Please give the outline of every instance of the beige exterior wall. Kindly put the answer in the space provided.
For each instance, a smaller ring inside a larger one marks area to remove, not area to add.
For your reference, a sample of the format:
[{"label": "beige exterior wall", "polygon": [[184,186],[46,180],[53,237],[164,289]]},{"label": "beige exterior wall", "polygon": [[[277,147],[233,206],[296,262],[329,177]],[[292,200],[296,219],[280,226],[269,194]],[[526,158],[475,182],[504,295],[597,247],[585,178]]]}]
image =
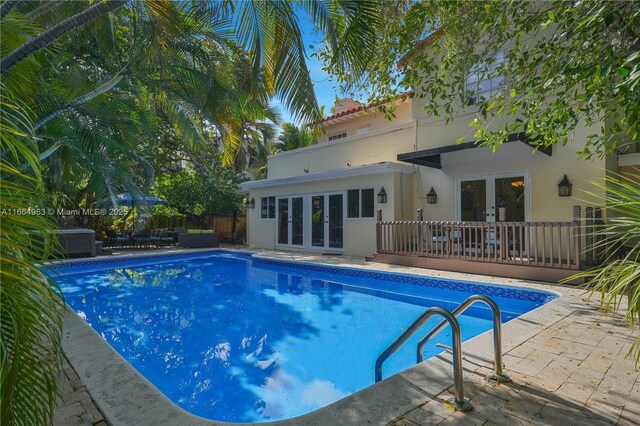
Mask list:
[{"label": "beige exterior wall", "polygon": [[331,135],[341,133],[346,131],[348,137],[361,136],[378,130],[396,126],[400,124],[409,122],[412,118],[412,113],[411,98],[405,101],[397,104],[394,112],[395,116],[392,120],[385,118],[385,114],[374,108],[366,112],[362,111],[332,120],[323,126],[327,133],[319,138],[319,144],[328,143],[338,143],[340,140],[328,142],[328,137]]},{"label": "beige exterior wall", "polygon": [[[599,192],[590,182],[604,180],[607,171],[618,171],[616,155],[587,161],[577,156],[577,152],[582,149],[588,135],[593,133],[598,129],[582,126],[577,128],[572,141],[565,146],[552,146],[552,157],[542,153],[519,141],[504,144],[494,153],[488,148],[470,149],[441,155],[442,169],[436,169],[423,166],[411,166],[416,173],[388,173],[319,181],[252,189],[249,197],[255,197],[256,209],[249,212],[249,243],[255,247],[275,248],[276,219],[260,219],[260,197],[335,192],[358,188],[373,188],[376,195],[383,185],[388,195],[388,204],[375,206],[383,209],[383,220],[414,220],[418,208],[423,209],[425,220],[459,220],[459,201],[458,186],[461,179],[481,179],[490,176],[525,176],[526,193],[525,212],[527,221],[572,221],[573,205],[580,205],[584,208],[591,203],[599,203],[586,192]],[[382,112],[357,113],[331,120],[325,126],[326,134],[317,145],[270,156],[268,162],[268,179],[310,176],[331,171],[342,171],[383,162],[397,162],[397,154],[453,145],[464,135],[464,142],[475,140],[469,124],[477,112],[477,107],[466,107],[448,124],[443,118],[427,117],[423,108],[425,101],[417,96],[398,105],[394,121],[387,120]],[[345,214],[344,237],[346,254],[369,255],[375,250],[375,219],[348,219]],[[573,197],[557,197],[557,185],[566,173],[573,186]],[[438,192],[437,204],[426,204],[426,195],[432,186]],[[347,138],[327,142],[328,135],[347,131]],[[497,118],[493,123],[497,128],[514,117]],[[633,174],[638,172],[621,166],[620,171]],[[367,127],[367,133],[358,134],[358,130]]]},{"label": "beige exterior wall", "polygon": [[[551,157],[539,152],[533,153],[531,147],[519,141],[502,144],[494,154],[489,148],[479,148],[454,152],[441,155],[442,169],[419,167],[417,176],[416,191],[417,208],[423,208],[425,220],[457,220],[456,202],[457,179],[499,174],[508,175],[522,174],[529,177],[529,201],[527,221],[560,221],[571,220],[573,204],[585,206],[588,201],[597,202],[585,192],[598,192],[590,181],[603,181],[607,168],[611,168],[607,157],[588,161],[578,157],[577,152],[583,148],[587,136],[595,130],[583,126],[576,130],[573,141],[565,146],[553,145]],[[454,145],[457,139],[469,132],[468,123],[474,114],[459,117],[448,125],[436,120],[419,120],[417,131],[417,150],[421,150],[450,145]],[[557,185],[566,173],[573,186],[573,197],[557,197]],[[434,205],[426,205],[426,194],[432,186],[438,194],[438,203]],[[467,136],[465,142],[474,138]]]},{"label": "beige exterior wall", "polygon": [[[277,219],[262,219],[260,209],[261,197],[304,196],[304,211],[310,211],[310,196],[328,193],[342,193],[345,210],[344,227],[344,253],[360,256],[371,256],[375,250],[375,218],[346,218],[347,189],[363,189],[374,188],[375,209],[381,209],[386,220],[409,220],[413,218],[413,185],[414,179],[411,173],[397,172],[384,172],[374,174],[332,179],[327,179],[297,184],[275,186],[267,188],[256,188],[249,191],[249,199],[254,198],[257,207],[247,210],[247,223],[248,243],[250,247],[274,249],[290,249],[276,244],[277,230]],[[383,186],[388,194],[388,202],[384,204],[378,204],[376,195]],[[306,219],[304,241],[310,241],[310,232],[311,226],[310,217]],[[320,249],[307,246],[293,249],[324,252],[331,251],[342,251],[331,249]],[[394,191],[393,188],[403,188]],[[402,216],[403,211],[407,216]]]},{"label": "beige exterior wall", "polygon": [[373,132],[364,136],[356,136],[334,142],[283,152],[270,156],[268,160],[268,178],[272,179],[293,176],[298,176],[355,167],[389,161],[397,162],[397,153],[413,150],[415,138],[415,130],[413,122],[409,122]]}]

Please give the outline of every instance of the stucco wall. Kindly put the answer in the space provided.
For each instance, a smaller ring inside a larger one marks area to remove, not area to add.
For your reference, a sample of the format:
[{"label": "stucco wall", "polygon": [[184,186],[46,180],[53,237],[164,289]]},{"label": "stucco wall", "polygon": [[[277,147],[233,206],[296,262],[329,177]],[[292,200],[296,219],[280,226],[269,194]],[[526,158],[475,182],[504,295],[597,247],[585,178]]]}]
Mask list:
[{"label": "stucco wall", "polygon": [[[456,178],[523,172],[530,176],[530,221],[560,221],[571,220],[573,204],[585,206],[587,201],[597,201],[585,192],[599,192],[590,182],[603,180],[605,175],[606,159],[597,159],[589,161],[579,158],[576,153],[582,145],[588,130],[583,128],[577,132],[575,142],[564,146],[554,146],[551,157],[539,152],[532,153],[532,148],[519,141],[504,144],[493,154],[489,148],[472,149],[441,155],[442,169],[435,169],[424,167],[419,168],[415,195],[418,206],[424,209],[426,220],[452,220],[456,218]],[[557,197],[557,185],[566,173],[573,186],[573,197]],[[438,203],[434,205],[426,204],[426,194],[433,186],[438,195]]]},{"label": "stucco wall", "polygon": [[[269,196],[312,195],[326,193],[341,192],[345,193],[343,200],[346,206],[346,191],[350,189],[362,189],[373,188],[376,195],[384,185],[389,201],[385,204],[379,204],[375,196],[375,209],[382,209],[385,220],[401,220],[402,218],[396,215],[396,206],[403,198],[410,219],[412,207],[413,178],[408,173],[389,172],[377,174],[289,185],[275,186],[267,189],[259,188],[250,191],[249,196],[255,199],[256,205],[255,209],[248,209],[248,242],[251,247],[272,249],[276,247],[276,227],[277,219],[260,219],[260,198]],[[366,256],[372,255],[375,250],[375,218],[348,218],[345,214],[344,235],[344,252],[351,255]],[[305,222],[305,241],[309,241],[310,231],[310,224]],[[400,186],[399,180],[403,180],[404,195],[392,189]],[[306,196],[304,208],[310,210],[310,199]],[[322,249],[318,249],[307,247],[302,250],[329,251]]]},{"label": "stucco wall", "polygon": [[277,178],[315,173],[389,161],[397,162],[397,152],[403,152],[412,151],[415,138],[415,130],[412,122],[386,129],[382,132],[374,133],[364,136],[344,139],[339,141],[276,154],[268,158],[268,178]]},{"label": "stucco wall", "polygon": [[392,120],[386,119],[384,113],[374,108],[370,109],[366,112],[359,112],[347,117],[345,116],[346,121],[335,123],[331,122],[324,125],[325,134],[319,138],[319,144],[340,142],[340,140],[328,142],[328,136],[330,135],[347,131],[347,137],[357,136],[359,128],[369,132],[399,125],[411,121],[412,117],[412,113],[411,98],[405,101],[397,104],[394,112],[395,116]]}]

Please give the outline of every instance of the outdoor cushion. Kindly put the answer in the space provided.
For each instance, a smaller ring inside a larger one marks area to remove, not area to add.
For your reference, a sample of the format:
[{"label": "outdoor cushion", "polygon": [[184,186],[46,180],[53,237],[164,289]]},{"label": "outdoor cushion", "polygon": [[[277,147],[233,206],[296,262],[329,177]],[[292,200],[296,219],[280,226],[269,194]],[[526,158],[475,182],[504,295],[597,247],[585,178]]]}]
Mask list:
[{"label": "outdoor cushion", "polygon": [[218,233],[209,232],[204,233],[182,233],[178,235],[178,246],[184,248],[190,248],[213,247],[218,247],[219,243]]}]

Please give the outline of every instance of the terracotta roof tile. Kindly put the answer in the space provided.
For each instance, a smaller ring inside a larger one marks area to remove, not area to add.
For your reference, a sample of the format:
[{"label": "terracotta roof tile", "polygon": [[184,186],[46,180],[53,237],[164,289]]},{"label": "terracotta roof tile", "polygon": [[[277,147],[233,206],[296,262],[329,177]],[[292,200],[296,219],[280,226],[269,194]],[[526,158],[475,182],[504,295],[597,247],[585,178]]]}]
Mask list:
[{"label": "terracotta roof tile", "polygon": [[[320,122],[323,123],[333,120],[333,119],[356,113],[365,109],[376,107],[381,105],[387,103],[386,101],[377,101],[369,104],[365,106],[362,105],[356,108],[352,108],[326,117]],[[408,97],[410,99],[413,95],[413,91],[407,91],[396,96],[396,99]]]}]

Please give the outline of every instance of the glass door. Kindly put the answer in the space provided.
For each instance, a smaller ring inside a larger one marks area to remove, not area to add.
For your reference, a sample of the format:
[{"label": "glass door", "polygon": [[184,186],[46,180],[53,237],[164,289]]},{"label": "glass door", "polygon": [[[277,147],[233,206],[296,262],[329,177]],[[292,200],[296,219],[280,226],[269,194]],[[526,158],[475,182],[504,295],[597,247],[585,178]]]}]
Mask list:
[{"label": "glass door", "polygon": [[[499,253],[503,256],[509,254],[517,248],[527,246],[528,235],[515,231],[520,228],[516,226],[503,227],[492,224],[496,222],[524,222],[529,220],[529,176],[527,172],[507,174],[492,175],[470,178],[457,178],[457,220],[467,221],[490,222],[481,229],[485,229],[479,242],[476,233],[470,232],[463,240],[468,242],[466,250],[479,249],[483,244],[485,252],[492,253]],[[519,254],[527,254],[523,249]]]},{"label": "glass door", "polygon": [[320,194],[311,196],[311,215],[310,219],[311,227],[311,246],[315,248],[336,249],[342,249],[344,246],[344,209],[343,194]]},{"label": "glass door", "polygon": [[517,222],[521,222],[525,221],[525,180],[524,176],[513,176],[515,177],[494,178],[494,202],[496,210],[496,221]]},{"label": "glass door", "polygon": [[289,246],[302,246],[304,242],[304,201],[303,197],[285,197],[283,198],[278,198],[277,206],[278,208],[277,219],[277,244]]},{"label": "glass door", "polygon": [[291,208],[291,240],[290,244],[298,246],[302,246],[304,240],[303,235],[304,231],[303,220],[303,215],[304,211],[303,206],[303,197],[295,197],[291,199],[292,210]]},{"label": "glass door", "polygon": [[344,228],[343,227],[344,217],[343,194],[334,194],[328,196],[329,202],[328,227],[329,241],[329,247],[342,249],[343,247]]},{"label": "glass door", "polygon": [[457,220],[468,221],[495,222],[501,221],[520,222],[528,220],[527,208],[528,200],[528,176],[523,173],[508,175],[491,175],[480,178],[458,179],[458,191],[459,197],[457,201],[458,207]]},{"label": "glass door", "polygon": [[491,218],[487,211],[487,182],[484,178],[479,180],[468,180],[460,182],[460,216],[459,220],[466,221],[487,221]]},{"label": "glass door", "polygon": [[325,195],[315,195],[311,197],[311,241],[312,247],[317,247],[324,248],[326,239],[325,237],[326,233],[325,226]]},{"label": "glass door", "polygon": [[277,240],[278,244],[285,245],[289,245],[289,198],[279,198],[278,201],[278,221]]}]

